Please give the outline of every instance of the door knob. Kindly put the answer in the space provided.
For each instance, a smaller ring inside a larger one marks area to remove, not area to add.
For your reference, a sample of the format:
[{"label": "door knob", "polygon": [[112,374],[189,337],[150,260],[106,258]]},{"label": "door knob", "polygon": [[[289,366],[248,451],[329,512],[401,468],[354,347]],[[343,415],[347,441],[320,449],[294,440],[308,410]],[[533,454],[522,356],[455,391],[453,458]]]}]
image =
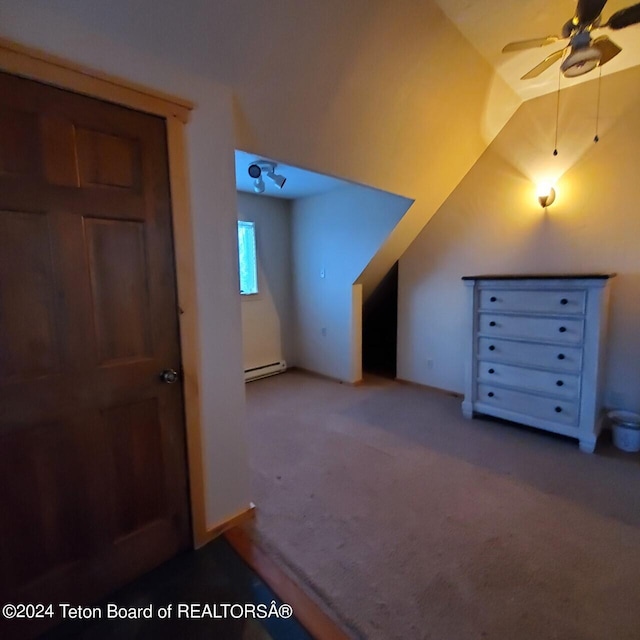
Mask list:
[{"label": "door knob", "polygon": [[177,372],[172,369],[165,369],[160,375],[161,381],[167,384],[173,384],[177,381],[179,377]]}]

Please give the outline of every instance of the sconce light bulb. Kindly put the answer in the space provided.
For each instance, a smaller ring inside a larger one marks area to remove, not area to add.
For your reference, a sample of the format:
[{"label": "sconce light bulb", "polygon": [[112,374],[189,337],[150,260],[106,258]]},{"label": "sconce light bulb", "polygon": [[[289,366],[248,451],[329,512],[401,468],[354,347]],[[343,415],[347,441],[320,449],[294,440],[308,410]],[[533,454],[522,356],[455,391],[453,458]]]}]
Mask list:
[{"label": "sconce light bulb", "polygon": [[543,208],[545,208],[551,205],[555,201],[556,193],[554,188],[548,184],[540,184],[537,191],[538,197],[538,201]]}]

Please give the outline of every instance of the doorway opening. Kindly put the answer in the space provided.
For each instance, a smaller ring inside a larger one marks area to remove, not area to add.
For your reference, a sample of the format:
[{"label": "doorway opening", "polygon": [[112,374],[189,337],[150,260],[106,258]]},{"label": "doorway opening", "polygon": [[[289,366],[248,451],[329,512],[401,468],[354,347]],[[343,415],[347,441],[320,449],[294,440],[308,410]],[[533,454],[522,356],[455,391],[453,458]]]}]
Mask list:
[{"label": "doorway opening", "polygon": [[396,262],[381,281],[374,291],[364,303],[362,311],[362,350],[363,368],[365,372],[393,379],[396,377],[397,355],[397,319],[398,297],[398,262]]}]

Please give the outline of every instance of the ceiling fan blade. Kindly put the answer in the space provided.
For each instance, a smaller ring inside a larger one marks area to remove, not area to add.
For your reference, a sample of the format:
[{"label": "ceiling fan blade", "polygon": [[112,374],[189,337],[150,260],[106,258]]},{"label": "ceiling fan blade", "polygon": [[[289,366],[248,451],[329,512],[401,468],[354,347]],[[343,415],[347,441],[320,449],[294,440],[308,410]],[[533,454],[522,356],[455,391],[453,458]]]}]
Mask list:
[{"label": "ceiling fan blade", "polygon": [[600,36],[592,41],[591,47],[598,49],[601,53],[600,66],[605,64],[621,52],[621,48],[606,36]]},{"label": "ceiling fan blade", "polygon": [[614,13],[609,19],[605,26],[615,30],[624,28],[640,22],[640,3],[635,5],[622,9]]},{"label": "ceiling fan blade", "polygon": [[576,15],[575,20],[578,20],[576,25],[588,25],[595,21],[600,15],[605,5],[607,0],[578,0],[576,10]]},{"label": "ceiling fan blade", "polygon": [[522,76],[521,80],[531,79],[540,75],[544,71],[557,61],[561,59],[566,48],[566,47],[562,49],[553,53],[548,56],[540,63],[524,75]]},{"label": "ceiling fan blade", "polygon": [[557,36],[547,36],[547,37],[525,40],[512,42],[505,45],[502,51],[504,53],[529,49],[545,46],[553,43],[561,39]]}]

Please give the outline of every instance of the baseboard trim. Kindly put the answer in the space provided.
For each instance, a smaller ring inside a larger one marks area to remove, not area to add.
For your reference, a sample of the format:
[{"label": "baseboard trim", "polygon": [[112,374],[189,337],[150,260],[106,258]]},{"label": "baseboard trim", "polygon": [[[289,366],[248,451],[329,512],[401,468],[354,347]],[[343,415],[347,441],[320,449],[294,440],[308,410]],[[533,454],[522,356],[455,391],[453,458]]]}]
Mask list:
[{"label": "baseboard trim", "polygon": [[297,371],[316,378],[322,379],[340,384],[343,384],[351,386],[359,386],[365,383],[362,378],[358,380],[352,382],[317,372],[297,366],[288,367],[288,371]]},{"label": "baseboard trim", "polygon": [[453,397],[460,398],[460,399],[464,398],[464,394],[457,392],[437,387],[416,382],[407,380],[400,378],[396,378],[395,381],[401,384],[409,386],[413,386],[425,389]]},{"label": "baseboard trim", "polygon": [[265,549],[255,542],[243,528],[235,527],[226,531],[224,535],[226,539],[240,556],[264,581],[283,602],[291,605],[296,618],[315,640],[350,640],[351,636],[346,633],[330,616],[275,562]]},{"label": "baseboard trim", "polygon": [[196,548],[200,548],[230,529],[234,528],[251,521],[255,518],[255,504],[251,502],[249,506],[234,515],[207,529],[206,533],[202,540],[199,540]]}]

